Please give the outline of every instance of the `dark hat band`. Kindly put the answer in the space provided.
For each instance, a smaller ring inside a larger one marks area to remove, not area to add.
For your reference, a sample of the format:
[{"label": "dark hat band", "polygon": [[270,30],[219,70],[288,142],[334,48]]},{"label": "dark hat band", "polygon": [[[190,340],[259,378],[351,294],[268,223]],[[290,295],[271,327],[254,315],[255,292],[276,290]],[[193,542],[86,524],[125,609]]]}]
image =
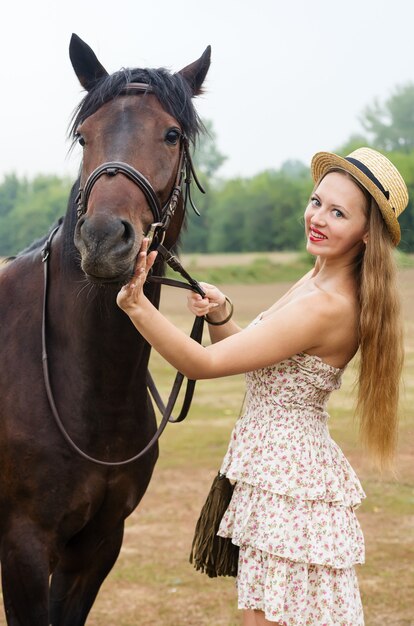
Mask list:
[{"label": "dark hat band", "polygon": [[345,157],[345,160],[353,164],[372,181],[383,194],[388,201],[390,196],[390,192],[386,190],[381,183],[374,175],[368,167],[358,160],[354,158],[350,157]]}]

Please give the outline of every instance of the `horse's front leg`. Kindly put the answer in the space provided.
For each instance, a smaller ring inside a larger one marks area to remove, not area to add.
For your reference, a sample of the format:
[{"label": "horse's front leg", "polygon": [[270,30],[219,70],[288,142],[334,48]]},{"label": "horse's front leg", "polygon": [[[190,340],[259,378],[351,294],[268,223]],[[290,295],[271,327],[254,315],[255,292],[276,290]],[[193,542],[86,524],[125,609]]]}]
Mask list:
[{"label": "horse's front leg", "polygon": [[116,529],[106,536],[101,536],[93,523],[70,541],[52,576],[50,599],[50,626],[83,626],[91,609],[101,585],[113,566],[118,556],[122,544],[124,525],[123,521]]},{"label": "horse's front leg", "polygon": [[4,607],[8,626],[48,626],[49,569],[50,565],[50,559],[47,546],[47,540],[31,522],[26,520],[14,520],[9,526],[8,531],[2,536],[0,556]]}]

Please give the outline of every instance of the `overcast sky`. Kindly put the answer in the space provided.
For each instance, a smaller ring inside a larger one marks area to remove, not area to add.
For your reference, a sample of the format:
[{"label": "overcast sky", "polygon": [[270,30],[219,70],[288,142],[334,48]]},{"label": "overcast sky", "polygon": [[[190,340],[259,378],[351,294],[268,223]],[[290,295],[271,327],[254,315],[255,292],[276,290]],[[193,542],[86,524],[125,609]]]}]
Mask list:
[{"label": "overcast sky", "polygon": [[361,128],[358,119],[362,110],[376,98],[383,102],[398,86],[414,80],[414,2],[410,0],[257,0],[83,0],[22,0],[3,5],[0,28],[1,91],[0,96],[0,178],[11,172],[31,177],[39,173],[74,176],[78,168],[80,152],[67,157],[68,143],[66,133],[73,110],[82,97],[82,90],[73,71],[68,54],[70,36],[73,31],[90,45],[109,73],[124,67],[165,67],[177,71],[200,56],[209,43],[212,47],[212,65],[205,84],[207,93],[196,101],[200,116],[212,120],[220,150],[229,158],[221,170],[222,176],[249,176],[267,168],[278,167],[287,159],[300,159],[307,164],[315,151],[335,149]]}]

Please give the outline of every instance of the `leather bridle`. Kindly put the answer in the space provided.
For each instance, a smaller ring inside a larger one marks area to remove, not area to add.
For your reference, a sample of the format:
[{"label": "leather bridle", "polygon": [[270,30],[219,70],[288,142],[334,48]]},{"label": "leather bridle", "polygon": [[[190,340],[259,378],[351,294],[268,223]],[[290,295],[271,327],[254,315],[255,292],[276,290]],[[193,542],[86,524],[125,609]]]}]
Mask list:
[{"label": "leather bridle", "polygon": [[[91,172],[86,181],[84,187],[80,187],[76,200],[77,206],[77,215],[78,219],[86,213],[89,198],[93,187],[101,176],[115,176],[121,173],[137,185],[144,194],[154,219],[146,235],[150,240],[150,245],[155,238],[158,243],[162,243],[176,210],[180,197],[184,191],[184,212],[188,200],[196,213],[198,213],[191,196],[191,183],[193,179],[201,192],[205,193],[203,188],[195,172],[189,149],[189,144],[187,136],[182,132],[180,136],[180,153],[175,181],[167,202],[162,206],[156,193],[148,179],[138,170],[129,164],[121,161],[112,161],[101,164]],[[155,93],[151,85],[144,83],[129,83],[119,94],[123,95]]]},{"label": "leather bridle", "polygon": [[[163,284],[197,291],[201,296],[205,295],[199,283],[186,272],[176,257],[162,245],[166,233],[174,215],[184,187],[183,210],[185,211],[188,199],[195,212],[199,214],[192,200],[190,186],[193,179],[201,192],[205,193],[196,175],[189,150],[188,138],[182,133],[180,139],[180,153],[175,182],[167,202],[162,206],[151,184],[143,174],[130,165],[120,161],[106,162],[99,166],[89,175],[83,188],[79,187],[79,192],[76,199],[78,219],[86,213],[89,197],[94,185],[101,176],[115,176],[121,173],[135,183],[143,192],[154,219],[146,235],[172,269],[181,274],[187,282],[179,281],[160,276],[149,275],[147,281],[157,284]],[[99,465],[109,467],[122,466],[136,461],[148,452],[159,439],[168,422],[176,423],[184,420],[190,407],[195,386],[195,380],[188,380],[182,408],[178,416],[173,419],[172,414],[184,377],[181,373],[177,372],[166,407],[162,400],[149,371],[147,369],[147,386],[162,416],[159,426],[151,439],[143,449],[132,457],[121,461],[106,461],[94,458],[79,448],[69,435],[59,415],[51,386],[48,361],[47,342],[48,267],[53,239],[60,227],[62,219],[57,226],[52,230],[42,250],[42,260],[44,267],[44,283],[42,325],[42,359],[45,388],[51,410],[57,426],[69,446],[84,459]],[[144,83],[129,83],[120,94],[153,93],[152,87]],[[201,344],[204,318],[196,317],[191,334],[192,338]]]}]

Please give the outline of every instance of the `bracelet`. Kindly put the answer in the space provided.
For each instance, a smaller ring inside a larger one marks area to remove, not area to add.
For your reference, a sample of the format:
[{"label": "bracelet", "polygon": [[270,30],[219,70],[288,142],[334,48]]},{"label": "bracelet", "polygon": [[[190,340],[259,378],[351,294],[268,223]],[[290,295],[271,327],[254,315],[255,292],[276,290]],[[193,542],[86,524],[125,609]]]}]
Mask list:
[{"label": "bracelet", "polygon": [[225,297],[225,301],[229,304],[230,308],[230,311],[228,315],[224,320],[220,321],[213,321],[209,319],[208,314],[204,316],[204,317],[208,324],[216,326],[224,325],[226,323],[230,320],[232,316],[234,311],[234,307],[232,302],[226,295]]}]

